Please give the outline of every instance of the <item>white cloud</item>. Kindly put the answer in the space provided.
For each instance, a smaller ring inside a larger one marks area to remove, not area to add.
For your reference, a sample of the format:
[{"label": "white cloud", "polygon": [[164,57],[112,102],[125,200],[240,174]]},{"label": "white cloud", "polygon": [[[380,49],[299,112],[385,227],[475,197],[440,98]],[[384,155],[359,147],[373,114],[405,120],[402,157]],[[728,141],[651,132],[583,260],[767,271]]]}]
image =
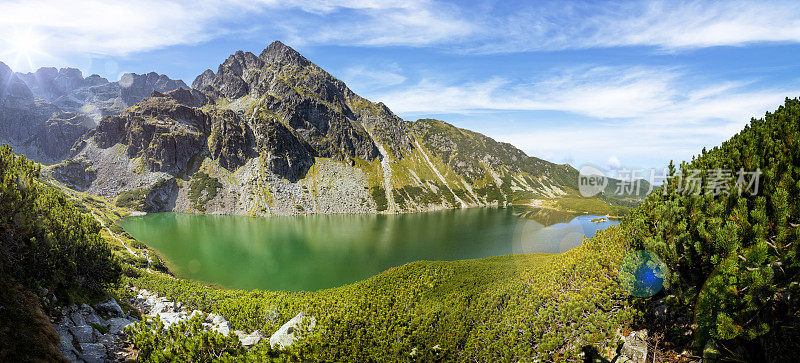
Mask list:
[{"label": "white cloud", "polygon": [[163,0],[116,1],[86,0],[71,1],[51,0],[13,0],[0,3],[0,39],[7,50],[19,31],[35,33],[50,56],[68,53],[84,55],[123,55],[177,45],[196,44],[225,35],[233,35],[267,30],[295,41],[294,43],[337,43],[369,45],[399,44],[412,45],[430,44],[445,39],[451,39],[456,34],[469,34],[471,25],[452,15],[453,8],[426,0],[399,2],[379,0],[322,1],[232,0],[197,0],[193,1]]},{"label": "white cloud", "polygon": [[190,2],[175,0],[106,1],[96,0],[11,0],[0,2],[0,38],[6,51],[2,58],[11,59],[9,46],[17,32],[29,29],[41,37],[41,46],[51,57],[39,53],[40,63],[50,63],[59,56],[65,54],[118,56],[177,45],[196,44],[223,36],[239,36],[243,34],[268,34],[296,45],[309,44],[375,46],[435,46],[442,50],[485,53],[628,46],[652,46],[668,50],[727,45],[737,46],[755,42],[800,42],[800,2],[779,0],[755,2],[736,1],[710,2],[703,1],[587,2],[568,4],[561,2],[541,2],[515,7],[514,11],[500,10],[498,5],[467,6],[430,0],[391,1],[387,0],[314,0],[292,1],[266,0],[198,0]]},{"label": "white cloud", "polygon": [[395,63],[378,66],[367,66],[363,65],[353,66],[345,69],[341,77],[338,77],[347,83],[350,88],[357,92],[362,89],[368,89],[373,90],[396,86],[405,82],[407,78],[403,73],[402,69]]},{"label": "white cloud", "polygon": [[[733,120],[756,111],[766,110],[766,106],[782,100],[784,96],[794,94],[799,88],[762,90],[754,89],[748,81],[712,83],[695,79],[682,70],[674,68],[640,67],[581,67],[560,71],[554,69],[546,79],[523,82],[496,77],[481,81],[457,84],[438,79],[426,78],[411,86],[382,93],[377,92],[372,96],[390,106],[397,113],[471,113],[489,110],[560,111],[601,119],[624,119],[634,124],[648,120],[653,122],[686,124],[709,119]],[[696,83],[708,85],[693,87]]]},{"label": "white cloud", "polygon": [[494,130],[489,136],[511,143],[530,154],[552,160],[561,160],[568,156],[577,162],[591,162],[601,166],[614,156],[641,165],[622,165],[626,167],[641,166],[654,167],[663,166],[671,159],[685,160],[695,154],[704,146],[716,145],[735,134],[753,117],[759,117],[781,104],[786,96],[800,95],[800,87],[759,89],[754,82],[742,81],[708,82],[681,69],[636,67],[584,67],[552,72],[553,76],[527,82],[496,78],[462,84],[456,84],[429,78],[409,87],[384,93],[377,92],[370,97],[385,103],[397,113],[418,115],[450,113],[470,114],[499,111],[554,111],[563,113],[561,118],[575,121],[555,126],[547,120],[532,120],[522,127],[517,121],[513,130],[502,131],[502,127],[486,127]]},{"label": "white cloud", "polygon": [[464,46],[464,50],[488,53],[628,46],[652,46],[671,51],[681,49],[721,46],[737,46],[758,42],[800,42],[800,2],[780,0],[772,1],[678,1],[655,0],[642,2],[619,1],[566,4],[559,2],[533,6],[501,19],[488,19],[483,24],[484,29],[495,29],[482,34],[486,37],[476,44]]},{"label": "white cloud", "polygon": [[605,167],[608,170],[618,170],[622,169],[622,164],[618,157],[615,155],[610,156],[607,161]]}]

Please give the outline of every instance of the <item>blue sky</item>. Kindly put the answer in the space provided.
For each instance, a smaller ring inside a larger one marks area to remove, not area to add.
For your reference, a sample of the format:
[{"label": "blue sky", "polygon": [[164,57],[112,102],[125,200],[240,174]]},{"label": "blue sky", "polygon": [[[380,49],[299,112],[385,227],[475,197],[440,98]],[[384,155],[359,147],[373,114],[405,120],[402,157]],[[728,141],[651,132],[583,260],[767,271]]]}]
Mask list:
[{"label": "blue sky", "polygon": [[715,146],[741,129],[749,120],[777,107],[785,97],[800,97],[800,1],[468,1],[446,2],[434,1],[332,0],[287,2],[272,0],[203,0],[187,2],[143,0],[136,3],[92,0],[14,0],[0,2],[0,60],[20,72],[43,66],[71,66],[115,80],[124,72],[158,72],[190,82],[207,67],[214,70],[228,55],[239,49],[258,53],[273,40],[281,40],[344,81],[360,95],[384,103],[406,120],[432,116],[513,144],[532,155],[578,167],[588,162],[610,170],[621,168],[662,167],[669,161],[688,159],[705,146]]}]

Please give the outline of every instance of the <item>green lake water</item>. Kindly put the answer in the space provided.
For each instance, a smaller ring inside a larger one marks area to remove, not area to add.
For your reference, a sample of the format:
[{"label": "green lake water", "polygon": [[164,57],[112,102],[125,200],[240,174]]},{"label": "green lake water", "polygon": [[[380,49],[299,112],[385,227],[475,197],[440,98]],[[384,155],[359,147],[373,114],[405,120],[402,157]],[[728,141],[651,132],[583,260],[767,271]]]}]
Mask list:
[{"label": "green lake water", "polygon": [[127,218],[120,224],[130,234],[159,252],[167,261],[167,265],[177,276],[231,288],[276,290],[309,291],[338,286],[362,280],[395,266],[418,260],[460,260],[518,253],[559,253],[579,245],[583,238],[618,222],[591,222],[600,216],[582,215],[576,216],[551,211],[515,208],[477,208],[397,215],[324,215],[264,218],[166,213]]}]

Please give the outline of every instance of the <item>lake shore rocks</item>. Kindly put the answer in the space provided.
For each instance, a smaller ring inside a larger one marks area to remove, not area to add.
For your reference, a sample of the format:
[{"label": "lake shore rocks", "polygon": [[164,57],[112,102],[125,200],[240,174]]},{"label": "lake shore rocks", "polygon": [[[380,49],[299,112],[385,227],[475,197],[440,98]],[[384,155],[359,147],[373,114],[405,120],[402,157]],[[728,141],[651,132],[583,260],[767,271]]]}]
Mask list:
[{"label": "lake shore rocks", "polygon": [[158,316],[161,321],[167,328],[175,324],[183,321],[187,321],[199,315],[204,317],[203,325],[206,331],[212,330],[229,337],[232,331],[239,339],[245,348],[249,348],[261,342],[265,337],[262,333],[256,330],[250,333],[238,330],[233,331],[231,325],[223,316],[213,313],[208,313],[198,310],[189,311],[179,302],[173,302],[148,291],[143,289],[133,289],[137,292],[137,296],[131,300],[131,304],[146,315],[153,317]]}]

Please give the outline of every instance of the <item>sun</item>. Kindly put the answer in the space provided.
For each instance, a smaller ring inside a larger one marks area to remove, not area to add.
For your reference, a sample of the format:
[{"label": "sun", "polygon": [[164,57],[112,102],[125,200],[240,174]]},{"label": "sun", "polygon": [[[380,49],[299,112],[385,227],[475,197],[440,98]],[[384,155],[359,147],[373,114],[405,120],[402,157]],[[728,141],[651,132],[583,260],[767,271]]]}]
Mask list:
[{"label": "sun", "polygon": [[5,40],[7,47],[7,54],[14,59],[14,63],[15,68],[21,66],[27,66],[30,70],[35,70],[33,59],[40,55],[44,54],[41,45],[42,37],[30,28],[23,30],[15,30],[12,36]]}]

